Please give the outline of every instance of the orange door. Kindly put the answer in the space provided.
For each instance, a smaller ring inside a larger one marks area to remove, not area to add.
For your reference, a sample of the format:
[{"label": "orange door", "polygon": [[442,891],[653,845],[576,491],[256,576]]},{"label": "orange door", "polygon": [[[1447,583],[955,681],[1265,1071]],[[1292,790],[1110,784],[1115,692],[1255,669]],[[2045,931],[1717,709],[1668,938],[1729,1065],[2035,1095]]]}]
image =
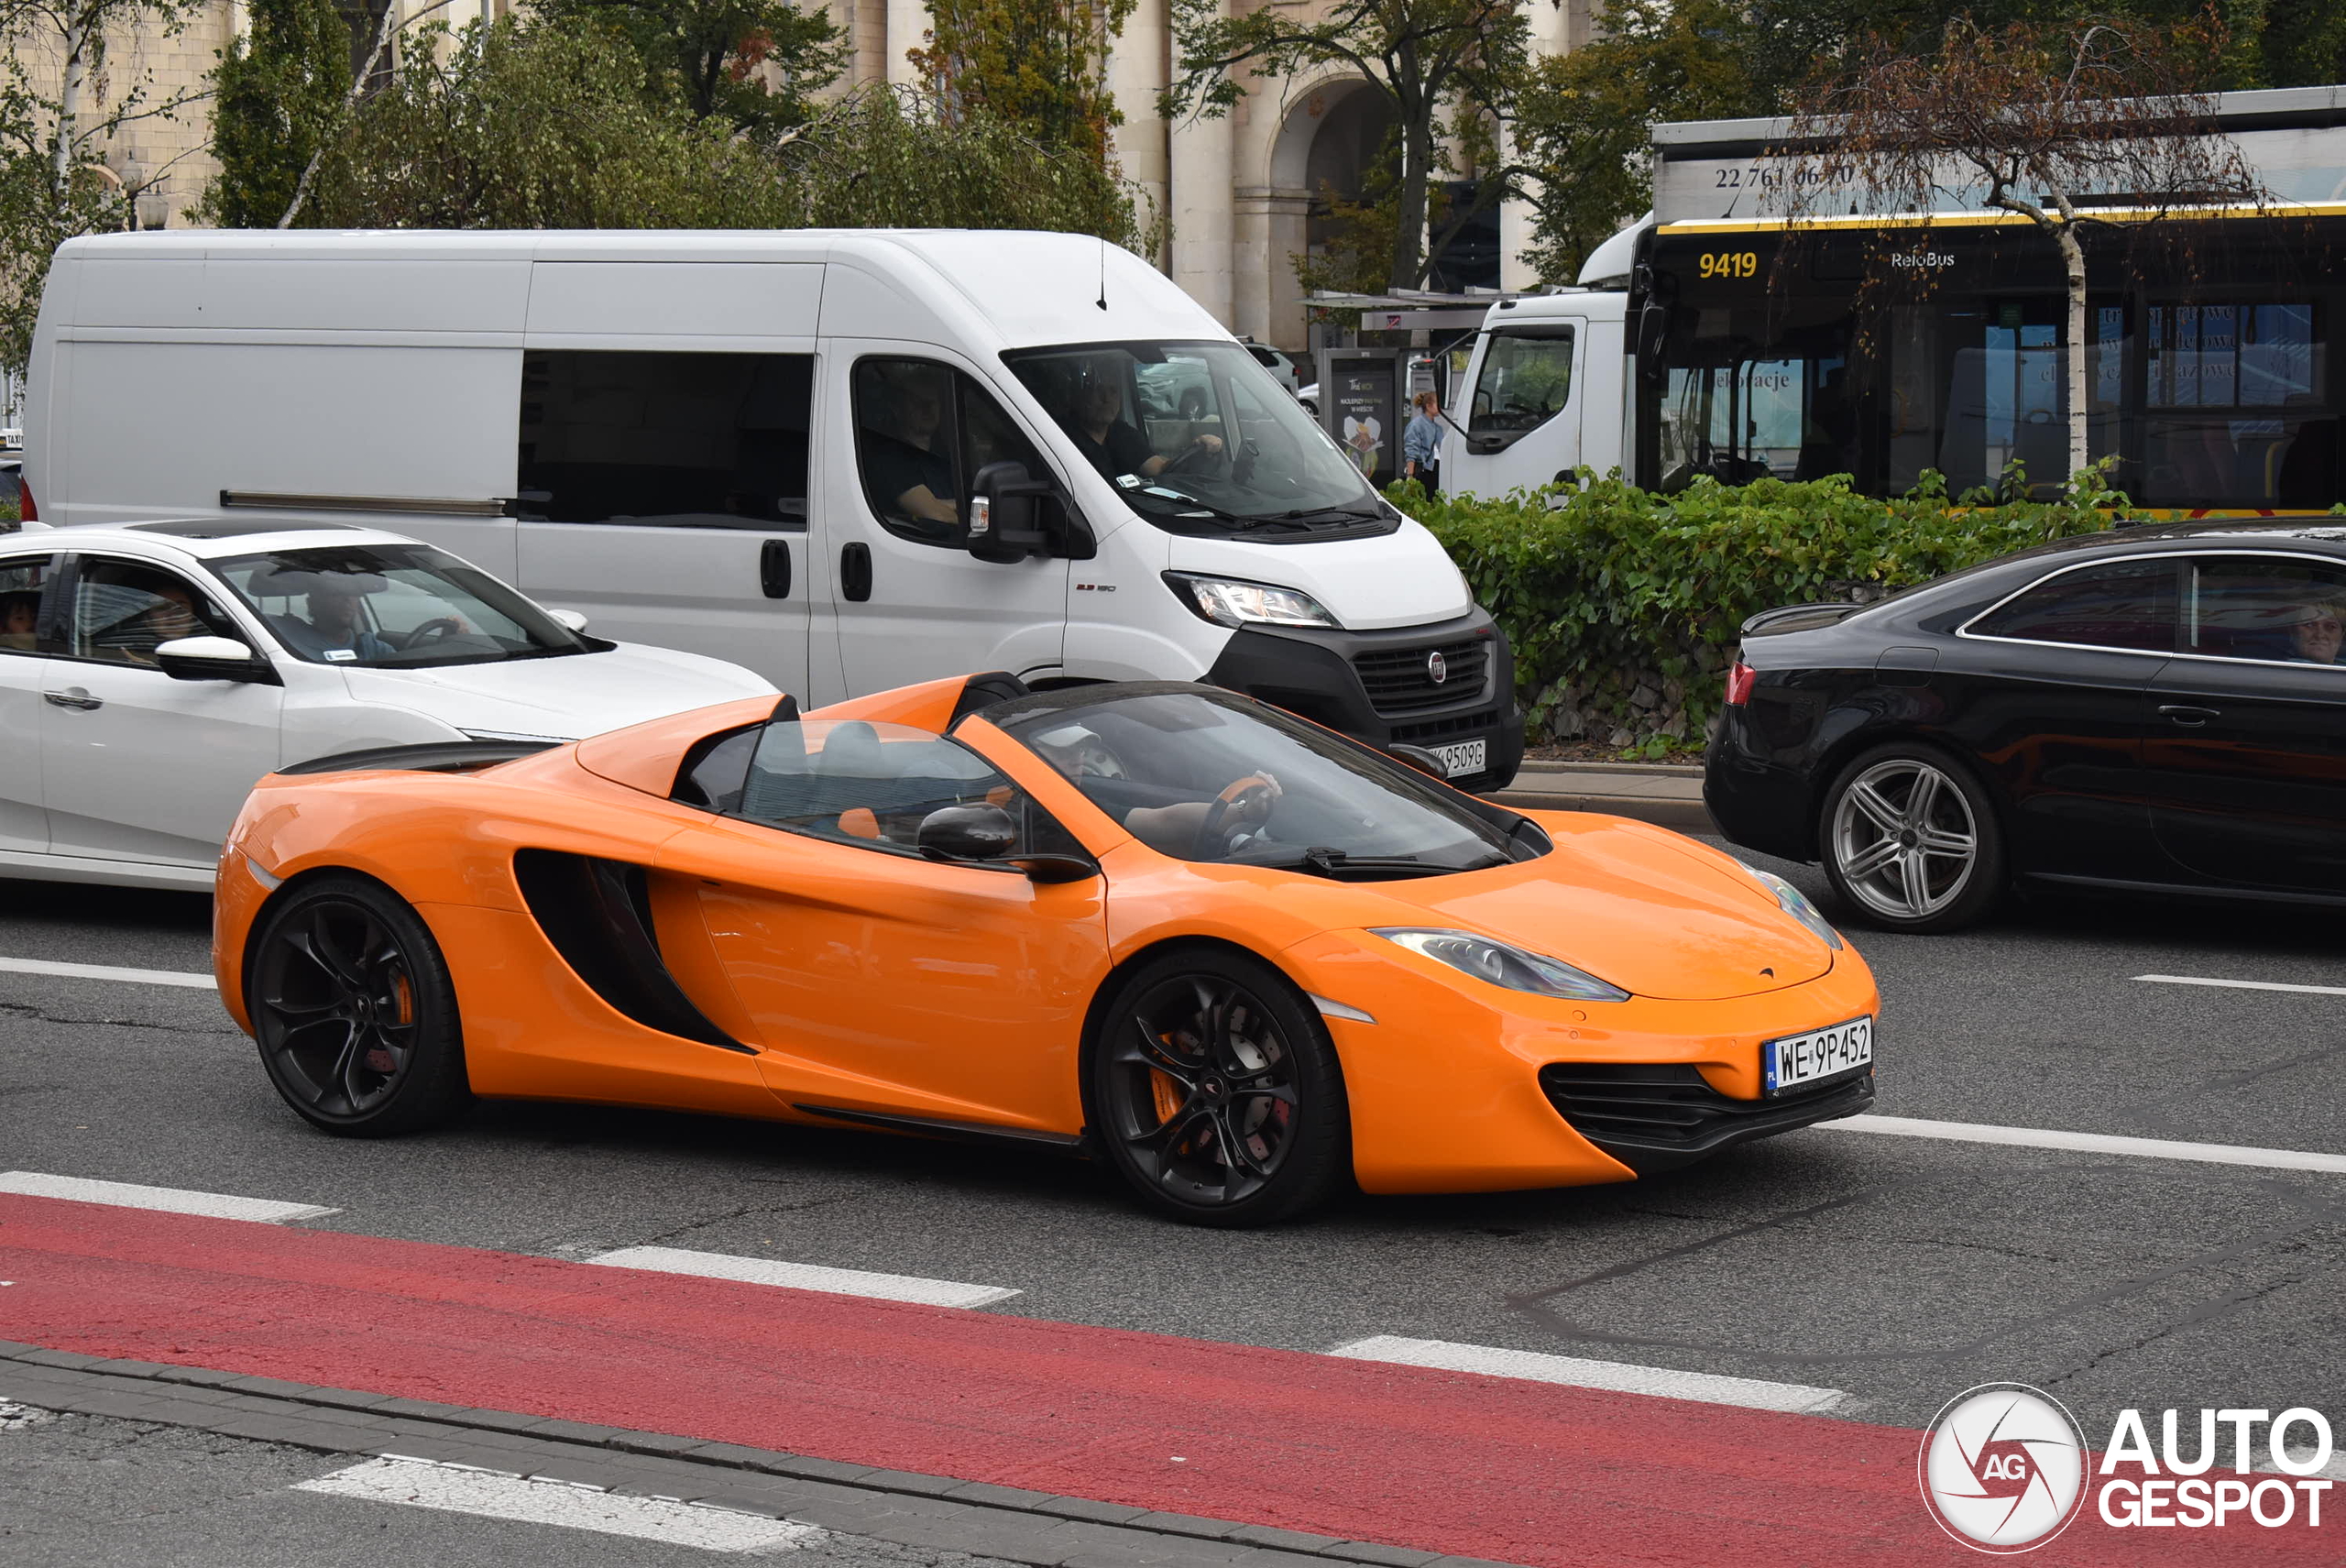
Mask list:
[{"label": "orange door", "polygon": [[718,966],[763,1052],[759,1062],[770,1088],[787,1103],[1072,1134],[1082,1127],[1077,1058],[1084,1014],[1109,968],[1101,879],[1044,886],[1014,871],[954,865],[737,819],[718,818],[669,840],[657,856],[673,889],[692,888]]}]

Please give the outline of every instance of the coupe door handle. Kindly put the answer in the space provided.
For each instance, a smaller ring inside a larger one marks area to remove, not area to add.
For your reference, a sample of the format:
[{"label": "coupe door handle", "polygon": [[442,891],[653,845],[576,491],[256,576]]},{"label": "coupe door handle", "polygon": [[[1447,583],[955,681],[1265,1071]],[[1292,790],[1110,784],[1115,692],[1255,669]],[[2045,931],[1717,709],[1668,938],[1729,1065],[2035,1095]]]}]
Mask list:
[{"label": "coupe door handle", "polygon": [[2220,710],[2193,705],[2162,705],[2158,711],[2175,724],[2188,727],[2198,727],[2221,717]]},{"label": "coupe door handle", "polygon": [[74,687],[61,692],[45,692],[44,698],[49,704],[59,707],[81,711],[93,710],[104,707],[102,699],[90,696],[83,688]]},{"label": "coupe door handle", "polygon": [[793,567],[787,541],[770,537],[761,545],[760,570],[762,587],[764,597],[776,599],[786,598],[791,591]]}]

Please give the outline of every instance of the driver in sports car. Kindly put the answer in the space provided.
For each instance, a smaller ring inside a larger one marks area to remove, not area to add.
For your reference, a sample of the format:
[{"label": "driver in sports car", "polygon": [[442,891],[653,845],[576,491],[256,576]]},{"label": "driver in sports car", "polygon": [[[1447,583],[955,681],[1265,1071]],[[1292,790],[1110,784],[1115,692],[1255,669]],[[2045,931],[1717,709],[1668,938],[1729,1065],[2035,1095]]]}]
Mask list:
[{"label": "driver in sports car", "polygon": [[[1156,477],[1178,458],[1157,454],[1142,433],[1123,417],[1124,394],[1120,378],[1109,367],[1094,366],[1080,374],[1074,390],[1074,418],[1067,425],[1080,451],[1103,477],[1112,479],[1127,475]],[[1180,457],[1193,451],[1211,456],[1221,453],[1223,444],[1221,436],[1207,433],[1197,435]]]},{"label": "driver in sports car", "polygon": [[[1121,814],[1121,827],[1157,851],[1180,859],[1212,859],[1229,855],[1259,835],[1284,792],[1275,774],[1257,771],[1232,782],[1211,800],[1131,807]],[[1089,730],[1029,739],[1031,743],[1066,777],[1080,787],[1085,775],[1120,776],[1121,769],[1109,751]]]}]

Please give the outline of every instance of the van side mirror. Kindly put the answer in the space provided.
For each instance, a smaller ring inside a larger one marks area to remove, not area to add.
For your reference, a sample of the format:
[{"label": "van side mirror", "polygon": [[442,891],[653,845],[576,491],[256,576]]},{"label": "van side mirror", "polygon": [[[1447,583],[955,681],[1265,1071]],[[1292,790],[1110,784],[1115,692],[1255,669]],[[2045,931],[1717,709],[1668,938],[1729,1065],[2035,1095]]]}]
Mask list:
[{"label": "van side mirror", "polygon": [[1055,488],[1047,480],[1036,480],[1021,462],[1002,461],[985,465],[975,477],[965,537],[967,551],[980,560],[1006,564],[1047,552],[1050,538],[1043,524],[1043,508],[1055,502]]},{"label": "van side mirror", "polygon": [[224,637],[205,635],[176,639],[162,642],[153,650],[157,663],[171,678],[181,680],[221,680],[251,684],[282,685],[272,665],[242,641]]}]

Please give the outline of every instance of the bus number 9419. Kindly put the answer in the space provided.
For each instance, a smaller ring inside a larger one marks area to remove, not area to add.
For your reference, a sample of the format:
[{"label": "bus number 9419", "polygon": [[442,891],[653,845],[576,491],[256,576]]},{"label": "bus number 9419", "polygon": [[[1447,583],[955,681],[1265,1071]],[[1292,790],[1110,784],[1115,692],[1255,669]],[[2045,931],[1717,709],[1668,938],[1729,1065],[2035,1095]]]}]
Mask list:
[{"label": "bus number 9419", "polygon": [[1705,279],[1754,279],[1758,272],[1758,258],[1755,251],[1705,253],[1698,257],[1698,274]]}]

